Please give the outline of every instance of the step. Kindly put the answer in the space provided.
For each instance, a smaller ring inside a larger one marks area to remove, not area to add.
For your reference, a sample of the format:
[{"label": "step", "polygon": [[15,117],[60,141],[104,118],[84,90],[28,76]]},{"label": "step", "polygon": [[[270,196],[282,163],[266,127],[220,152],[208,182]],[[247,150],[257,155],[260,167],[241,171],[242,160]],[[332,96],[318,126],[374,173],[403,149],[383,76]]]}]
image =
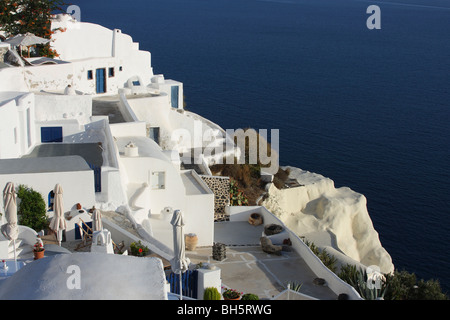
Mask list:
[{"label": "step", "polygon": [[[26,258],[33,257],[33,250],[31,246],[27,245],[25,246],[23,246],[16,248],[16,257],[21,259]],[[9,252],[9,258],[12,259],[14,258],[14,251],[10,251],[12,252]]]},{"label": "step", "polygon": [[24,245],[24,240],[19,238],[18,240],[17,238],[13,244],[13,242],[12,239],[9,243],[9,244],[8,248],[10,252],[14,249],[14,245],[15,243],[15,247],[17,248],[22,245]]},{"label": "step", "polygon": [[[16,241],[15,239],[15,246],[16,250],[21,247],[29,247],[31,248],[32,246],[25,242],[21,239],[17,239]],[[10,241],[8,248],[8,252],[11,253],[14,251],[14,246],[13,241]]]}]

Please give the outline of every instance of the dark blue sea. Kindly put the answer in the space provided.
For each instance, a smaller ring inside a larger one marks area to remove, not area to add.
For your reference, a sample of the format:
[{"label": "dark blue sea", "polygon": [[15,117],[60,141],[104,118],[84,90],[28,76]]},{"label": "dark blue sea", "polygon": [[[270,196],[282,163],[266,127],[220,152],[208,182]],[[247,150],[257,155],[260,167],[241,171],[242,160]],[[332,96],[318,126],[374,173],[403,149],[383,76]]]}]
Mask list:
[{"label": "dark blue sea", "polygon": [[[280,162],[324,175],[334,180],[336,186],[347,186],[367,197],[368,209],[383,246],[390,254],[397,269],[412,272],[422,279],[438,279],[445,292],[450,292],[450,145],[450,0],[403,0],[381,1],[343,0],[169,0],[100,1],[73,0],[81,9],[81,20],[119,29],[132,36],[141,49],[151,51],[154,72],[164,74],[165,78],[182,81],[188,110],[198,113],[228,129],[247,128],[280,130]],[[378,5],[381,11],[381,29],[369,30],[366,25],[368,5]]]}]

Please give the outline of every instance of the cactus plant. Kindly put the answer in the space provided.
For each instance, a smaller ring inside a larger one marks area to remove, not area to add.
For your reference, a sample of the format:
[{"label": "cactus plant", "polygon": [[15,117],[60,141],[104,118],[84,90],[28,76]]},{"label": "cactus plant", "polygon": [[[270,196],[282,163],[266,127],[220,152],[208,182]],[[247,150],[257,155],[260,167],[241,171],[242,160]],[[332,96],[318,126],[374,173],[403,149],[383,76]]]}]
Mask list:
[{"label": "cactus plant", "polygon": [[373,285],[370,285],[370,279],[368,279],[367,271],[360,269],[353,265],[347,265],[342,268],[339,277],[348,283],[355,288],[363,299],[368,300],[374,300],[383,299],[386,291],[386,282],[382,281],[379,288]]},{"label": "cactus plant", "polygon": [[221,295],[217,288],[215,287],[207,287],[204,292],[203,299],[204,300],[221,300]]}]

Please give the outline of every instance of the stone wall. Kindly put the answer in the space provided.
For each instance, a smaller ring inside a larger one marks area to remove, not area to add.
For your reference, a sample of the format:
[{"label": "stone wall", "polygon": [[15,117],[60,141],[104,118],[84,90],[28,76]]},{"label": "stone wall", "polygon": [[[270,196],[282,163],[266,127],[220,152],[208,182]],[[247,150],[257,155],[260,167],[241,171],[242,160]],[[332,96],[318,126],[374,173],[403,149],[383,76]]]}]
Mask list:
[{"label": "stone wall", "polygon": [[214,221],[223,221],[230,220],[228,216],[225,212],[225,207],[230,205],[230,182],[229,177],[211,176],[200,176],[208,186],[214,193],[215,202],[214,207],[215,205]]}]

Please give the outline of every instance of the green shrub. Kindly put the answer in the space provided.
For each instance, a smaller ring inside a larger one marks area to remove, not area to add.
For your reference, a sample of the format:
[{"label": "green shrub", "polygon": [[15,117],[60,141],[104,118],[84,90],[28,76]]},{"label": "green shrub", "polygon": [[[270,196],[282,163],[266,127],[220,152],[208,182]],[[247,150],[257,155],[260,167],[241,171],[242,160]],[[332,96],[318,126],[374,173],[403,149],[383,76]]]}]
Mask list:
[{"label": "green shrub", "polygon": [[247,293],[242,296],[241,300],[259,300],[259,297],[255,294],[249,293]]},{"label": "green shrub", "polygon": [[207,287],[204,292],[203,299],[204,300],[221,300],[221,295],[217,288],[215,287]]},{"label": "green shrub", "polygon": [[394,273],[386,275],[386,281],[388,285],[385,296],[385,300],[448,300],[448,296],[442,292],[439,282],[436,280],[430,280],[426,281],[422,279],[418,280],[415,274],[404,271],[394,271]]},{"label": "green shrub", "polygon": [[366,285],[367,281],[367,275],[365,271],[360,269],[353,265],[348,264],[340,268],[342,269],[338,275],[341,279],[353,286],[360,294],[365,299],[383,298],[385,300],[448,300],[448,296],[442,292],[439,282],[436,280],[417,280],[416,275],[405,271],[396,271],[392,274],[386,274],[384,283],[382,283],[381,288],[377,290],[369,290]]},{"label": "green shrub", "polygon": [[230,178],[230,205],[233,206],[244,206],[248,205],[248,200],[243,191],[239,189],[235,180],[234,179]]},{"label": "green shrub", "polygon": [[20,202],[18,208],[18,223],[25,226],[29,227],[37,232],[47,229],[49,224],[48,219],[46,215],[46,205],[44,200],[41,194],[33,189],[23,185],[19,185],[17,195],[18,198],[20,198]]},{"label": "green shrub", "polygon": [[329,254],[326,250],[326,249],[321,250],[312,242],[307,241],[309,240],[304,240],[305,243],[310,249],[322,262],[325,266],[333,272],[336,272],[336,264],[337,260],[334,256]]},{"label": "green shrub", "polygon": [[336,264],[337,260],[334,256],[329,254],[326,250],[327,249],[323,249],[318,255],[319,258],[327,268],[333,272],[336,272]]},{"label": "green shrub", "polygon": [[141,257],[148,255],[149,249],[148,247],[143,245],[140,240],[136,243],[136,242],[131,243],[130,246],[131,255]]}]

